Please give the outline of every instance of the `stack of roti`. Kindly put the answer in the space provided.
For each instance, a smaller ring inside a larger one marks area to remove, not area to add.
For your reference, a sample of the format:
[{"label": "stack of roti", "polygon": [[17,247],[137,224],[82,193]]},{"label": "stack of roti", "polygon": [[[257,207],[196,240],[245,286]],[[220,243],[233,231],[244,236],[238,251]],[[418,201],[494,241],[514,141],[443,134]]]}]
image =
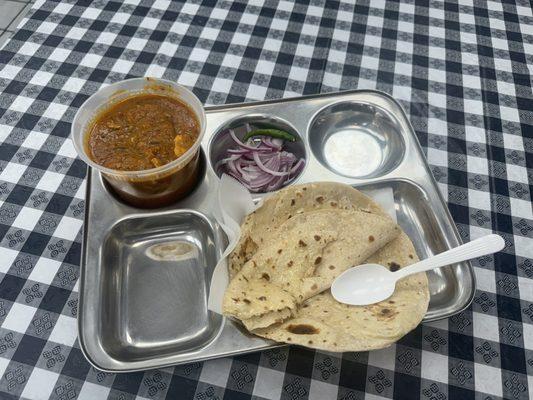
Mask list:
[{"label": "stack of roti", "polygon": [[332,296],[329,289],[334,279],[348,268],[365,263],[377,263],[396,270],[419,260],[409,238],[381,207],[368,197],[350,186],[338,183],[325,182],[291,186],[268,197],[260,208],[246,217],[238,244],[229,259],[230,283],[225,293],[223,305],[224,314],[239,320],[253,334],[277,341],[332,351],[363,351],[387,347],[418,325],[426,312],[429,300],[428,283],[425,273],[410,276],[398,282],[393,296],[383,302],[367,306],[351,306],[339,303]]}]

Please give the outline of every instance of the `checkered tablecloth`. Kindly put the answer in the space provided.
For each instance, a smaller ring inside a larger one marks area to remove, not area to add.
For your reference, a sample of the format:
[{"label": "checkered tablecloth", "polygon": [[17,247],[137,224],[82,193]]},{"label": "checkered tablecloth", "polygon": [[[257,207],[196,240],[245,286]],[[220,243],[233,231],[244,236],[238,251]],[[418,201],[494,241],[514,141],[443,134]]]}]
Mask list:
[{"label": "checkered tablecloth", "polygon": [[[385,399],[527,399],[533,396],[533,119],[533,17],[529,2],[465,0],[457,1],[390,1],[378,0],[297,2],[196,0],[187,2],[153,1],[48,1],[38,0],[0,55],[0,399],[188,399]],[[404,104],[464,241],[497,231],[508,243],[503,252],[474,261],[478,289],[472,307],[449,319],[422,325],[389,349],[367,353],[332,354],[292,347],[164,369],[117,375],[97,371],[85,361],[76,338],[79,266],[85,190],[85,166],[77,157],[69,136],[72,117],[86,98],[104,85],[137,75],[163,77],[191,87],[205,104],[251,101],[356,88],[374,88],[390,93]]]}]

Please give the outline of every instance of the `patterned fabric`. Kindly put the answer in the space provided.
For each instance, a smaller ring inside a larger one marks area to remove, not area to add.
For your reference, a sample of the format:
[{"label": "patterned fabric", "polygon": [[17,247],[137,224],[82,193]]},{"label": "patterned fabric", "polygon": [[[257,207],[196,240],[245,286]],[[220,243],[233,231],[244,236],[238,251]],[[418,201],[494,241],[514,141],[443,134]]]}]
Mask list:
[{"label": "patterned fabric", "polygon": [[[0,53],[0,398],[63,399],[195,399],[202,400],[259,398],[356,400],[384,398],[441,400],[450,399],[529,399],[533,394],[533,220],[531,203],[533,186],[533,101],[531,82],[533,67],[533,17],[529,2],[468,0],[454,1],[344,1],[284,2],[195,0],[186,3],[163,0],[89,1],[38,1]],[[164,77],[188,86],[207,104],[269,99],[356,88],[374,88],[385,91],[403,102],[464,241],[495,231],[508,242],[503,252],[474,261],[478,290],[471,308],[447,320],[424,324],[389,349],[367,353],[332,354],[291,347],[153,371],[116,375],[97,371],[86,362],[76,340],[81,229],[83,220],[86,166],[77,158],[69,135],[72,118],[83,101],[105,84],[140,75]]]}]

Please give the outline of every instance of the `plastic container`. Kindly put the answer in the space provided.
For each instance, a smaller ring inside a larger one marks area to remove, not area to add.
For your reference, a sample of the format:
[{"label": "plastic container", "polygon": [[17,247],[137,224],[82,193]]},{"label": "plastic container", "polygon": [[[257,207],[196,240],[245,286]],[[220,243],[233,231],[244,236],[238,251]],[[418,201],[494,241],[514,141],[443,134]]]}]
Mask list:
[{"label": "plastic container", "polygon": [[[184,197],[192,191],[199,178],[199,156],[200,144],[205,132],[206,124],[205,112],[202,104],[196,96],[188,89],[171,81],[153,78],[134,78],[112,84],[98,91],[86,100],[75,115],[71,129],[71,135],[76,149],[80,158],[90,166],[99,171],[112,188],[116,195],[130,205],[143,208],[154,208],[168,205]],[[194,144],[180,157],[160,167],[137,171],[123,171],[107,168],[98,164],[89,157],[87,150],[87,137],[91,123],[99,113],[117,102],[138,94],[158,94],[176,98],[190,107],[197,117],[199,124],[199,135]]]}]

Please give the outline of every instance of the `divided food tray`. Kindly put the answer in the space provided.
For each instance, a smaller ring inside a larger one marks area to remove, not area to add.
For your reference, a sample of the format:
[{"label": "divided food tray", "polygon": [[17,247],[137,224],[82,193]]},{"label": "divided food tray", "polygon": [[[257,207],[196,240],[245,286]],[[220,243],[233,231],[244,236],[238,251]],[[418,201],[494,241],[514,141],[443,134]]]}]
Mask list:
[{"label": "divided food tray", "polygon": [[[392,189],[398,223],[412,240],[421,259],[459,245],[459,235],[425,159],[412,127],[400,105],[388,95],[375,91],[357,90],[288,99],[211,107],[207,109],[207,131],[202,143],[203,172],[201,180],[192,194],[172,206],[156,210],[144,210],[131,207],[116,199],[98,173],[90,169],[88,175],[86,215],[81,267],[79,340],[83,353],[96,368],[112,372],[129,372],[262,350],[280,345],[251,335],[231,320],[207,310],[207,298],[212,272],[225,247],[226,239],[211,213],[218,180],[214,167],[230,144],[227,129],[247,123],[263,123],[290,131],[301,139],[290,144],[292,152],[307,159],[305,169],[293,183],[336,181],[352,185],[363,191],[386,188]],[[475,278],[470,264],[466,262],[429,272],[430,305],[424,321],[446,318],[465,309],[472,300],[475,289]]]}]

